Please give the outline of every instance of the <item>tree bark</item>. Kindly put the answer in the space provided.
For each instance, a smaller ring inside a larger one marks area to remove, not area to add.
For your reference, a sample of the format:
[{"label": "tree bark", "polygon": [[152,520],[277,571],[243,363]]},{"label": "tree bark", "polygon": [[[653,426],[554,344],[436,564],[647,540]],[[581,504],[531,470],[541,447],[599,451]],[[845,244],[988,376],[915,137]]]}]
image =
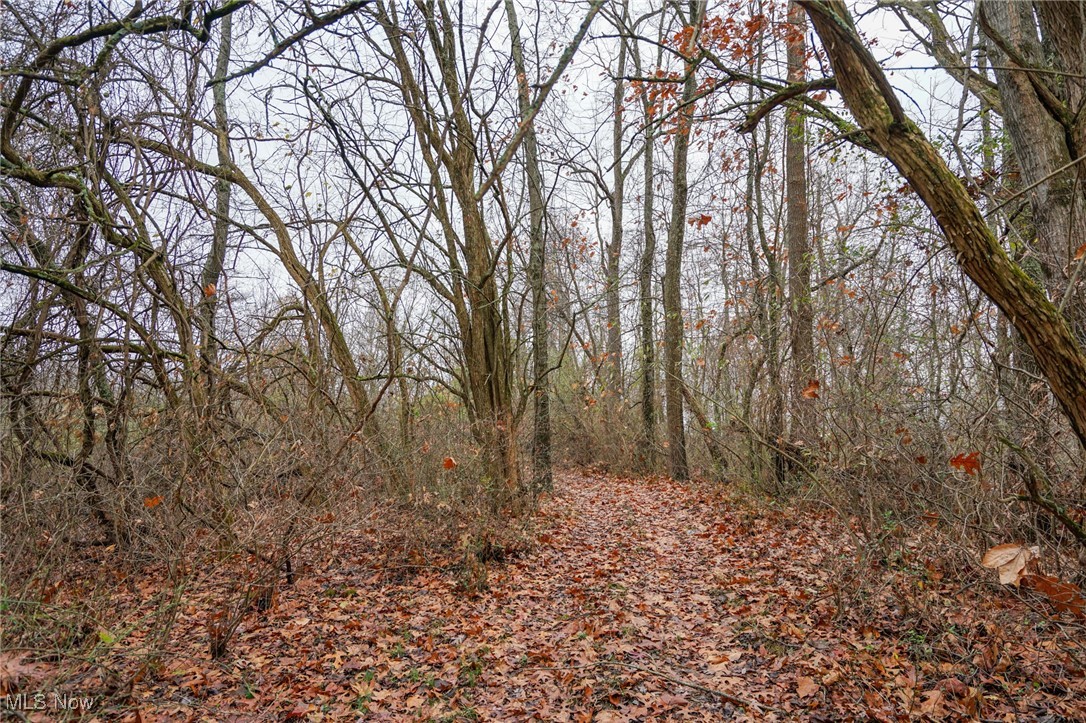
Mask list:
[{"label": "tree bark", "polygon": [[644,102],[645,106],[644,169],[644,190],[643,211],[644,243],[639,266],[641,377],[641,411],[643,448],[646,469],[653,469],[656,465],[656,423],[657,415],[656,392],[656,371],[654,329],[653,277],[657,241],[654,225],[654,154],[655,136],[646,98]]},{"label": "tree bark", "polygon": [[[817,439],[814,399],[803,394],[816,376],[813,336],[813,311],[811,293],[811,255],[808,232],[808,212],[806,162],[806,140],[804,116],[790,105],[785,111],[786,241],[788,253],[788,279],[790,322],[790,342],[793,361],[791,407],[793,413],[790,437],[793,441],[809,446]],[[805,42],[806,20],[802,8],[792,0],[788,10],[787,62],[789,83],[805,82],[806,46]]]},{"label": "tree bark", "polygon": [[[642,218],[644,241],[638,269],[639,305],[639,343],[640,349],[642,466],[648,472],[656,469],[658,453],[656,434],[657,415],[653,280],[657,242],[655,227],[655,136],[654,113],[647,93],[640,93],[644,123],[643,170],[643,214]],[[643,68],[637,45],[631,47],[637,74],[643,76]],[[657,67],[662,61],[662,50],[657,50]]]},{"label": "tree bark", "polygon": [[1075,338],[1068,323],[1041,288],[1009,259],[966,189],[913,122],[908,119],[881,69],[859,38],[843,0],[798,0],[808,13],[828,55],[845,102],[867,135],[910,183],[932,213],[954,251],[960,267],[1007,316],[1026,341],[1081,444],[1086,448],[1086,354]]},{"label": "tree bark", "polygon": [[606,351],[609,370],[608,381],[611,393],[621,397],[625,391],[622,370],[621,324],[620,313],[620,264],[623,241],[623,215],[625,172],[622,162],[623,138],[624,97],[627,47],[624,41],[619,48],[618,66],[615,73],[613,100],[613,120],[612,143],[613,167],[613,186],[611,194],[611,237],[606,249],[605,270],[606,277],[605,294],[607,332]]},{"label": "tree bark", "polygon": [[[200,282],[202,299],[199,317],[201,336],[200,352],[206,390],[206,399],[211,407],[214,396],[214,376],[217,365],[218,348],[215,333],[215,322],[221,277],[225,260],[229,223],[231,184],[225,177],[215,178],[215,218],[213,222],[212,243],[201,273]],[[226,82],[215,82],[212,87],[216,134],[216,147],[219,167],[225,170],[231,166],[231,156],[229,142],[229,119],[227,111]],[[215,79],[224,79],[229,69],[232,39],[232,13],[222,19],[220,26],[220,42],[216,58]],[[202,415],[209,410],[199,410]]]},{"label": "tree bark", "polygon": [[705,8],[705,0],[691,0],[689,5],[691,30],[682,50],[685,60],[685,77],[680,109],[674,134],[673,183],[671,216],[668,234],[663,289],[663,301],[665,320],[664,344],[665,348],[665,385],[669,471],[672,478],[685,481],[689,476],[685,434],[682,366],[683,346],[683,317],[681,295],[681,271],[689,189],[687,177],[689,145],[693,115],[693,102],[697,92],[696,55],[699,32]]},{"label": "tree bark", "polygon": [[[545,218],[545,202],[543,194],[543,182],[534,123],[525,132],[524,145],[529,201],[529,236],[530,242],[528,273],[532,310],[532,343],[534,410],[533,427],[533,483],[536,492],[553,489],[549,395],[547,380],[549,364],[549,344],[545,268],[546,253],[544,222]],[[522,122],[529,122],[530,106],[530,92],[514,0],[506,0],[506,10],[511,39],[512,52],[518,85],[518,101]]]},{"label": "tree bark", "polygon": [[[1086,297],[1070,283],[1068,270],[1075,250],[1086,238],[1086,187],[1083,164],[1070,164],[1086,152],[1086,115],[1074,112],[1082,101],[1082,66],[1086,43],[1082,37],[1081,3],[1049,2],[1037,3],[1038,13],[1035,17],[1032,4],[1005,0],[984,0],[978,6],[981,28],[986,32],[1002,103],[1004,123],[1020,169],[1022,184],[1028,192],[1035,237],[1026,240],[1028,254],[1039,263],[1048,297],[1071,312],[1069,320],[1080,342],[1086,340]],[[1056,73],[1040,74],[1033,69],[1052,69]]]}]

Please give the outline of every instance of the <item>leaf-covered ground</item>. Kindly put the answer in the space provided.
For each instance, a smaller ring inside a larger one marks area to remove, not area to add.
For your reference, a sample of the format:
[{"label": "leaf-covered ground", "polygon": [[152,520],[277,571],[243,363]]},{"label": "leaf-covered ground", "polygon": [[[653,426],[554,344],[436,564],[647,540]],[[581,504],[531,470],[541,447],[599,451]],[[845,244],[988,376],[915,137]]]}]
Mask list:
[{"label": "leaf-covered ground", "polygon": [[518,557],[489,565],[489,589],[475,596],[463,592],[456,573],[445,568],[390,569],[372,533],[339,538],[333,555],[281,591],[272,609],[246,617],[222,662],[208,659],[207,610],[194,603],[181,612],[164,672],[137,682],[125,707],[113,709],[131,720],[521,720],[564,721],[936,719],[1086,720],[1082,625],[1046,619],[1029,605],[981,579],[968,583],[939,569],[938,562],[898,554],[898,564],[858,557],[847,531],[828,514],[753,507],[668,481],[565,475],[535,520],[533,545]]}]

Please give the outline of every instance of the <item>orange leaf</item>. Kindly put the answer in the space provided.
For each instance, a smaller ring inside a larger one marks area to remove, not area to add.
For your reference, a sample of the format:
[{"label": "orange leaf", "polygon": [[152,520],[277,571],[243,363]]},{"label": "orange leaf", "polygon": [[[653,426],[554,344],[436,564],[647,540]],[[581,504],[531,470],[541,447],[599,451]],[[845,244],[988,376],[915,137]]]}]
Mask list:
[{"label": "orange leaf", "polygon": [[443,463],[443,468],[446,470],[450,470],[456,468],[458,465],[457,461],[451,457],[445,457]]},{"label": "orange leaf", "polygon": [[215,284],[210,283],[203,287],[204,296],[209,298],[213,296],[217,293],[217,289]]},{"label": "orange leaf", "polygon": [[1074,260],[1078,261],[1086,258],[1086,243],[1078,247],[1074,255]]},{"label": "orange leaf", "polygon": [[820,387],[820,382],[817,380],[810,380],[807,386],[802,390],[801,394],[804,398],[811,399],[818,399],[820,395],[818,391]]},{"label": "orange leaf", "polygon": [[1063,612],[1069,612],[1080,618],[1086,618],[1086,601],[1077,585],[1062,581],[1055,577],[1046,575],[1032,574],[1023,576],[1022,581],[1027,587],[1044,595],[1057,610]]},{"label": "orange leaf", "polygon": [[156,496],[150,497],[145,498],[143,502],[144,506],[148,509],[152,509],[156,507],[162,503],[163,499],[164,498],[160,495]]},{"label": "orange leaf", "polygon": [[974,451],[968,454],[961,453],[957,455],[950,460],[950,465],[964,472],[968,475],[974,475],[979,473],[981,465],[978,451]]}]

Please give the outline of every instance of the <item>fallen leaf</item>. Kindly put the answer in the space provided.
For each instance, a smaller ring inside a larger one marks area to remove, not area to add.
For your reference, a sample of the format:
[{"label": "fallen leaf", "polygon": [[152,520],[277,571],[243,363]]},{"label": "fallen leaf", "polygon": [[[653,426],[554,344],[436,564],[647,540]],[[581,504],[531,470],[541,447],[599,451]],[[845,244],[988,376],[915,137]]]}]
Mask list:
[{"label": "fallen leaf", "polygon": [[984,567],[998,570],[1000,584],[1017,586],[1023,577],[1026,567],[1030,561],[1039,555],[1039,548],[1034,546],[1028,548],[1018,544],[1010,543],[996,546],[987,551],[981,562]]},{"label": "fallen leaf", "polygon": [[25,663],[25,654],[16,654],[5,652],[0,654],[0,695],[10,695],[19,690],[25,682],[31,680],[37,671],[37,665]]},{"label": "fallen leaf", "polygon": [[926,715],[935,718],[942,718],[944,711],[944,693],[940,690],[936,689],[923,694],[923,701],[921,704],[921,712]]},{"label": "fallen leaf", "polygon": [[1071,613],[1077,617],[1086,618],[1086,600],[1083,596],[1079,587],[1071,583],[1062,581],[1052,576],[1036,574],[1022,576],[1022,581],[1027,588],[1035,590],[1045,596],[1058,611]]},{"label": "fallen leaf", "polygon": [[950,694],[959,697],[966,697],[969,693],[971,688],[957,678],[947,678],[938,682],[936,687],[946,694]]},{"label": "fallen leaf", "polygon": [[798,678],[797,691],[798,695],[802,698],[810,697],[816,694],[820,689],[819,683],[810,677],[802,676]]}]

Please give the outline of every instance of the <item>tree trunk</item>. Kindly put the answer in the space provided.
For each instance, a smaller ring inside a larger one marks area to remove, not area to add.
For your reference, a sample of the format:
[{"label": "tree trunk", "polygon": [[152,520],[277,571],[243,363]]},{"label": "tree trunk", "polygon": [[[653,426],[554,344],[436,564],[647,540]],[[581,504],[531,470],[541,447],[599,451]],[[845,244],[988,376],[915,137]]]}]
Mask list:
[{"label": "tree trunk", "polygon": [[623,127],[624,77],[626,70],[627,47],[624,41],[620,44],[618,64],[615,74],[613,101],[613,129],[612,138],[613,172],[613,188],[611,194],[611,239],[606,249],[605,270],[605,295],[607,334],[606,351],[609,370],[608,381],[611,393],[621,397],[624,392],[622,369],[620,302],[620,263],[623,240],[623,215],[625,174],[622,162],[623,142]]},{"label": "tree trunk", "polygon": [[[206,415],[213,404],[218,348],[215,333],[215,320],[219,287],[225,259],[229,223],[231,184],[225,177],[215,178],[215,218],[213,222],[212,246],[205,260],[200,279],[202,297],[199,318],[201,337],[200,351],[208,409],[198,410],[200,414]],[[226,90],[226,82],[217,82],[212,87],[217,153],[219,167],[225,170],[231,166]],[[232,13],[222,19],[220,26],[220,42],[216,59],[215,79],[225,78],[229,68],[232,38]]]},{"label": "tree trunk", "polygon": [[[806,164],[806,141],[804,116],[790,105],[785,112],[786,240],[788,252],[788,280],[790,320],[790,342],[793,361],[791,407],[793,415],[790,437],[794,441],[809,447],[817,438],[814,399],[803,395],[816,376],[813,336],[813,311],[811,293],[811,256],[808,232],[808,212]],[[805,43],[806,21],[803,9],[792,0],[788,8],[789,35],[787,41],[788,82],[801,83],[805,81],[806,47]]]},{"label": "tree trunk", "polygon": [[646,469],[654,469],[656,465],[656,373],[654,333],[653,274],[655,265],[656,237],[654,226],[654,136],[650,117],[646,114],[644,161],[644,243],[639,266],[640,322],[642,433]]},{"label": "tree trunk", "polygon": [[681,269],[688,200],[688,154],[693,114],[693,103],[697,90],[696,67],[696,55],[698,36],[705,7],[705,0],[691,0],[689,21],[693,29],[682,50],[686,61],[681,110],[677,113],[677,125],[674,132],[673,184],[671,217],[669,226],[663,286],[665,365],[665,385],[669,470],[671,477],[683,481],[689,477],[685,435],[682,367],[683,345],[683,322],[681,296]]},{"label": "tree trunk", "polygon": [[[638,276],[639,296],[639,329],[641,378],[642,462],[644,470],[651,471],[656,470],[657,458],[656,429],[657,417],[653,279],[657,241],[654,224],[655,172],[654,156],[655,136],[652,108],[647,94],[642,92],[641,97],[644,122],[643,170],[644,174],[643,211],[644,244],[639,262]],[[635,46],[633,50],[638,76],[643,74],[640,57]],[[657,65],[663,59],[658,54]]]},{"label": "tree trunk", "polygon": [[[1043,276],[1042,282],[1050,298],[1071,312],[1069,320],[1080,341],[1086,340],[1086,298],[1069,285],[1070,264],[1075,248],[1086,239],[1086,191],[1082,163],[1066,167],[1084,153],[1086,117],[1070,115],[1082,100],[1081,66],[1086,47],[1080,34],[1071,31],[1082,26],[1079,3],[1046,2],[1036,4],[1043,11],[1035,17],[1033,4],[1003,0],[983,0],[978,7],[982,27],[988,36],[988,50],[991,55],[1002,102],[1003,118],[1021,173],[1022,184],[1028,191],[1036,244],[1028,253],[1039,263]],[[1048,58],[1057,74],[1041,76],[1032,69],[1046,69]],[[1017,69],[1020,61],[1028,64],[1030,71]]]},{"label": "tree trunk", "polygon": [[846,104],[871,141],[901,172],[929,208],[956,254],[959,266],[1010,319],[1028,345],[1082,445],[1086,448],[1086,354],[1072,333],[1069,324],[1042,289],[1009,259],[966,189],[920,130],[908,119],[881,69],[859,38],[843,0],[798,0],[808,13],[828,55]]},{"label": "tree trunk", "polygon": [[[784,481],[787,471],[787,460],[785,446],[784,408],[786,391],[782,371],[783,365],[781,347],[784,289],[785,282],[776,243],[771,245],[767,235],[764,221],[766,214],[762,182],[769,159],[771,130],[767,122],[762,146],[765,152],[759,159],[757,170],[753,175],[753,203],[750,207],[762,255],[766,259],[767,273],[765,283],[761,288],[760,337],[765,348],[764,352],[769,381],[765,431],[764,439],[768,441],[771,453],[774,482],[778,485]],[[752,256],[752,269],[757,269],[756,257]]]},{"label": "tree trunk", "polygon": [[[534,124],[525,133],[524,145],[530,209],[530,244],[528,272],[532,309],[532,344],[534,403],[533,438],[533,482],[536,492],[552,489],[551,432],[547,379],[549,357],[545,263],[545,236],[544,229],[545,207],[542,176]],[[506,0],[506,9],[511,38],[512,52],[518,83],[518,101],[522,120],[527,120],[530,112],[530,93],[514,1]]]}]

